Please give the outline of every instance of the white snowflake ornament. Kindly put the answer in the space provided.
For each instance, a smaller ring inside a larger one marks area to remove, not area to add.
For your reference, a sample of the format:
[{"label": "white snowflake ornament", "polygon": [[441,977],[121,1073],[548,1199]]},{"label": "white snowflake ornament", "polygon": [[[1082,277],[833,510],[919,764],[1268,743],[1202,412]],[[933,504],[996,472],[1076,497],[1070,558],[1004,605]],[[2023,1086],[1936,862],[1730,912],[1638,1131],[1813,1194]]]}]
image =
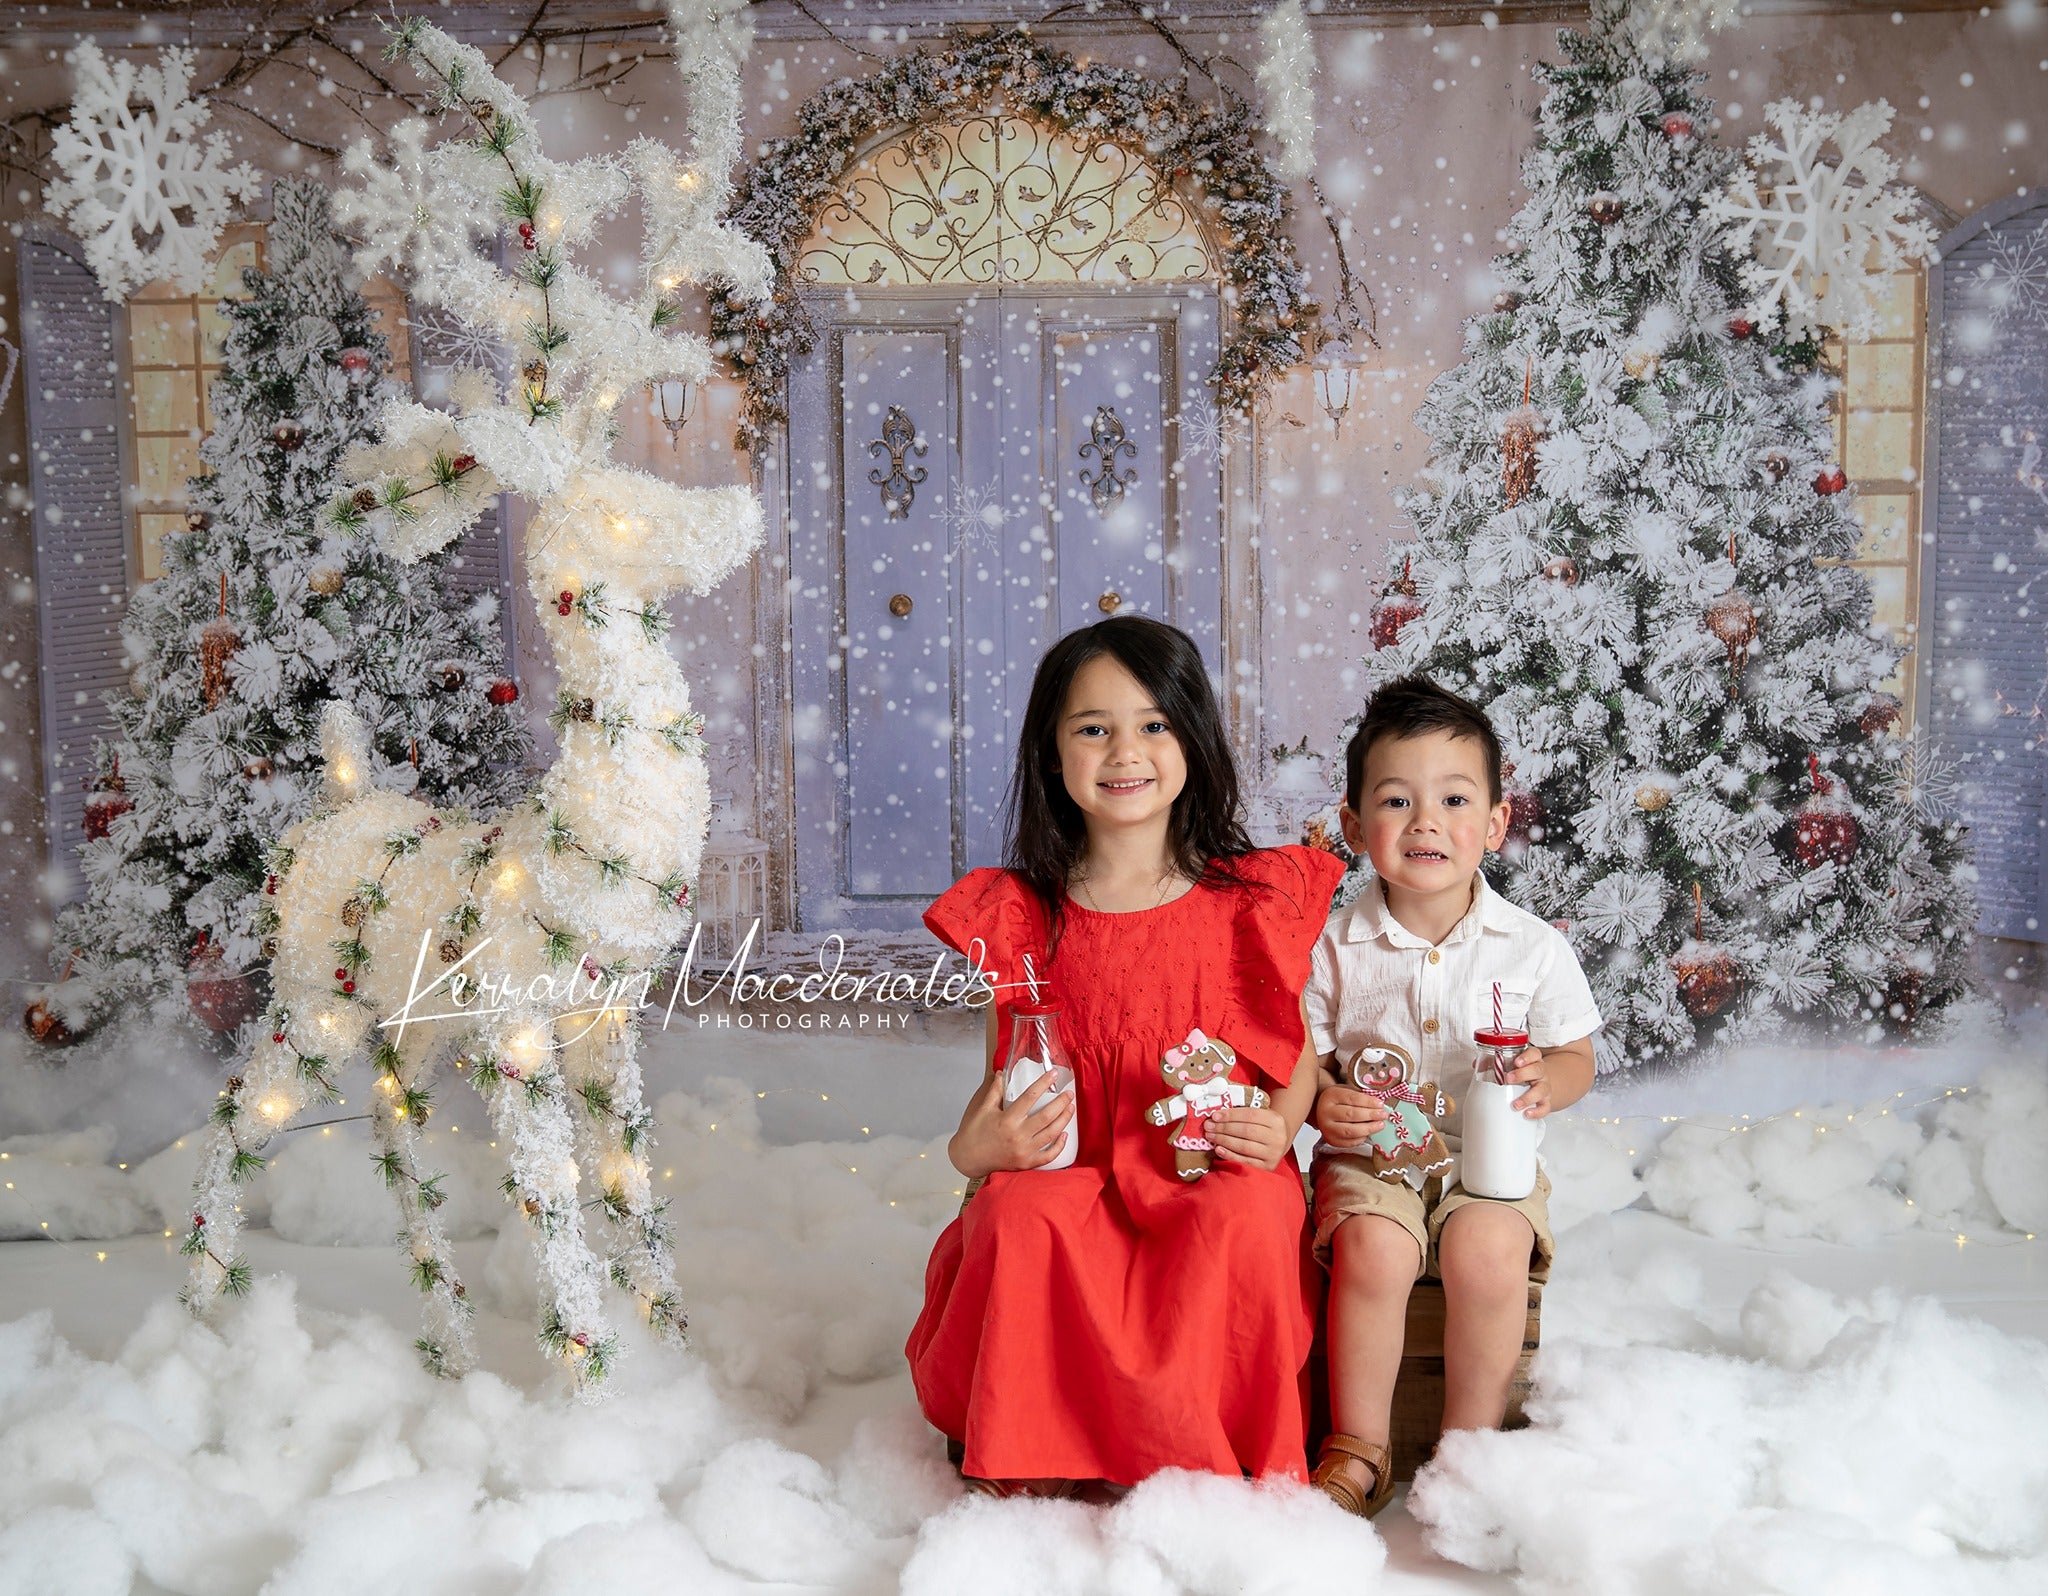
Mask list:
[{"label": "white snowflake ornament", "polygon": [[206,285],[217,240],[235,201],[260,194],[262,178],[249,164],[226,165],[230,144],[224,132],[200,133],[212,116],[206,101],[189,98],[194,58],[189,50],[168,49],[156,65],[139,68],[123,59],[109,65],[96,45],[85,41],[67,55],[75,88],[70,120],[53,134],[53,159],[62,176],[46,188],[45,202],[79,238],[106,298],[118,301],[141,284],[162,279],[194,293]]},{"label": "white snowflake ornament", "polygon": [[[1913,213],[1918,199],[1910,187],[1893,183],[1899,165],[1876,141],[1889,129],[1893,109],[1882,99],[1844,113],[1808,110],[1792,99],[1767,105],[1765,119],[1775,131],[1750,139],[1750,164],[1733,179],[1728,193],[1710,202],[1710,213],[1730,223],[1730,249],[1745,256],[1741,275],[1754,296],[1747,312],[1761,327],[1781,324],[1787,337],[1816,336],[1823,327],[1859,341],[1877,331],[1877,278],[1910,262],[1934,257],[1935,233]],[[1823,160],[1822,146],[1832,141],[1837,159]]]}]

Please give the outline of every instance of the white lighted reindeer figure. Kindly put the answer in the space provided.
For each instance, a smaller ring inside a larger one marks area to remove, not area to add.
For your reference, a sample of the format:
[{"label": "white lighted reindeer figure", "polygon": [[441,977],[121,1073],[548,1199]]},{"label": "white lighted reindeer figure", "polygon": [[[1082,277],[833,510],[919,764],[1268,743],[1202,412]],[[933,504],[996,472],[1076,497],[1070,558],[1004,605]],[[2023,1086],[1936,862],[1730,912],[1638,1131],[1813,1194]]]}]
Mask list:
[{"label": "white lighted reindeer figure", "polygon": [[[585,1390],[602,1378],[616,1345],[601,1299],[608,1276],[664,1334],[683,1330],[662,1207],[649,1188],[647,1113],[634,1054],[634,1006],[651,975],[685,938],[709,804],[699,717],[663,640],[669,594],[706,591],[742,564],[761,539],[760,507],[748,489],[686,490],[608,462],[615,406],[659,380],[703,381],[713,358],[704,338],[672,330],[681,285],[711,283],[756,300],[768,293],[769,263],[758,245],[720,223],[738,143],[738,67],[747,45],[743,0],[670,0],[695,131],[690,162],[646,139],[614,159],[555,164],[541,152],[527,105],[494,77],[482,54],[417,21],[397,29],[390,51],[432,80],[457,135],[431,145],[424,121],[393,130],[388,161],[359,145],[347,161],[361,185],[338,196],[336,212],[368,238],[359,265],[408,272],[415,301],[441,307],[523,351],[510,393],[481,372],[457,380],[457,415],[395,405],[379,446],[349,463],[357,485],[335,508],[342,525],[372,525],[395,552],[416,557],[457,537],[500,490],[532,501],[524,563],[559,668],[561,754],[529,801],[486,823],[375,787],[363,725],[340,704],[325,719],[325,807],[285,836],[274,858],[273,1008],[253,1054],[219,1099],[184,1251],[193,1259],[185,1298],[197,1310],[246,1288],[236,1200],[268,1141],[311,1104],[333,1099],[342,1069],[368,1052],[377,1074],[372,1111],[383,1177],[396,1196],[428,1323],[418,1345],[430,1368],[456,1372],[474,1361],[467,1299],[436,1216],[443,1189],[420,1161],[435,1065],[450,1059],[484,1095],[509,1168],[503,1186],[535,1227],[542,1271],[540,1339]],[[629,197],[647,216],[645,279],[636,301],[621,300],[573,259]],[[511,268],[496,268],[478,247],[509,231]],[[586,1189],[600,1236],[585,1230]]]}]

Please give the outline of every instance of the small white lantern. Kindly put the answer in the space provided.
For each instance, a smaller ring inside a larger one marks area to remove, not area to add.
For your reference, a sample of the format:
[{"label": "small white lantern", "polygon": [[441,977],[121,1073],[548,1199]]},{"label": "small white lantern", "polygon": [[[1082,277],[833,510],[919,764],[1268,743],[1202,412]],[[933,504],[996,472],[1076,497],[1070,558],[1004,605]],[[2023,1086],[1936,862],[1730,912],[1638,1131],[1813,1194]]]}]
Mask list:
[{"label": "small white lantern", "polygon": [[1319,331],[1317,350],[1311,362],[1317,402],[1332,422],[1333,432],[1341,434],[1341,421],[1355,398],[1359,376],[1371,367],[1378,348],[1365,333],[1366,342],[1362,350],[1352,342],[1350,334],[1336,323],[1326,320]]},{"label": "small white lantern", "polygon": [[700,953],[728,960],[758,923],[762,929],[755,937],[755,953],[761,950],[766,914],[766,842],[745,833],[726,795],[712,794],[710,819],[694,901],[703,933],[699,943]]},{"label": "small white lantern", "polygon": [[653,410],[670,434],[672,450],[678,445],[680,433],[686,424],[696,399],[696,385],[677,378],[669,378],[650,385],[653,391]]}]

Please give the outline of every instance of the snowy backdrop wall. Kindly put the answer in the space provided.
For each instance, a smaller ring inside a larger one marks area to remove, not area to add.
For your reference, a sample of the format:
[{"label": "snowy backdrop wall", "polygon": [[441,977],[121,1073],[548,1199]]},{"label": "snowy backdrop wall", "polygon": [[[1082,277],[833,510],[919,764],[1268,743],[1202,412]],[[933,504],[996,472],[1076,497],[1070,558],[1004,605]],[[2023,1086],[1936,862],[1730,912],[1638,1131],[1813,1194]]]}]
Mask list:
[{"label": "snowy backdrop wall", "polygon": [[[1336,433],[1321,412],[1305,366],[1281,377],[1251,439],[1214,474],[1224,531],[1213,559],[1239,740],[1270,775],[1276,744],[1330,748],[1361,693],[1368,613],[1403,525],[1395,496],[1416,478],[1426,442],[1410,420],[1430,379],[1458,360],[1461,324],[1496,293],[1489,262],[1522,195],[1516,175],[1539,97],[1528,64],[1549,55],[1568,7],[1436,7],[1430,24],[1394,8],[1331,4],[1312,22],[1323,66],[1314,165],[1329,203],[1349,229],[1348,258],[1375,305],[1383,354]],[[1762,128],[1761,109],[1777,97],[1820,95],[1837,107],[1882,97],[1899,110],[1891,142],[1940,231],[1956,228],[1961,270],[1900,278],[1878,341],[1851,352],[1852,418],[1844,452],[1872,530],[1864,553],[1882,617],[1904,626],[1929,602],[1943,545],[1915,478],[1938,437],[1919,377],[1937,355],[1943,313],[2007,212],[2026,220],[2048,170],[2038,107],[2048,80],[2048,42],[2033,10],[1941,7],[1904,12],[1807,5],[1756,17],[1713,42],[1707,90],[1720,100],[1719,138],[1732,146]],[[796,443],[762,453],[771,549],[753,580],[678,603],[671,640],[707,714],[715,785],[732,796],[735,825],[768,840],[772,921],[909,923],[900,907],[871,915],[806,882],[805,847],[825,815],[805,798],[800,759],[804,673],[817,671],[826,647],[801,590],[813,457],[800,415]],[[39,629],[24,396],[19,381],[0,416],[10,475],[3,536],[7,656],[0,668],[0,879],[7,887],[0,971],[20,980],[47,972],[50,898],[75,889],[53,869],[44,805],[52,725],[80,711],[77,689],[43,679],[42,661],[64,656]],[[749,149],[796,131],[799,110],[835,77],[874,78],[909,50],[946,47],[952,23],[1029,19],[1018,7],[895,3],[833,12],[834,40],[794,7],[766,0],[744,90]],[[177,518],[184,462],[173,442],[140,433],[125,385],[110,405],[128,505],[105,581],[107,603],[153,572],[156,541]],[[744,480],[752,462],[732,446],[743,397],[738,383],[716,380],[675,438],[643,405],[622,406],[623,456],[691,486]],[[62,54],[87,26],[109,51],[173,41],[155,25],[107,24],[104,11],[7,8],[5,112],[65,102]],[[537,116],[566,158],[668,125],[673,91],[653,68],[621,89],[542,96]],[[1034,33],[1046,45],[1157,77],[1175,66],[1170,45],[1134,17],[1057,18]],[[311,81],[264,73],[236,93],[252,109],[317,141],[338,141],[347,119]],[[1190,50],[1226,63],[1254,61],[1252,8],[1195,5],[1174,28]],[[842,464],[847,485],[886,499],[889,470],[934,471],[933,456],[889,447],[882,416]],[[8,337],[21,343],[18,256],[35,225],[28,186],[10,182],[0,204],[11,224],[0,248]],[[146,288],[102,323],[121,386],[143,368],[137,330],[171,324]],[[397,346],[424,383],[459,353],[428,318],[406,327],[401,300],[386,289],[385,311]],[[243,155],[264,172],[320,177],[320,157],[226,111]],[[1293,246],[1325,304],[1337,288],[1330,239],[1304,187],[1294,190]],[[514,667],[526,705],[553,703],[552,668],[512,606]],[[908,508],[935,516],[926,538],[977,535],[941,496],[934,475]],[[463,6],[453,25],[480,40],[525,24],[507,7]],[[474,551],[475,576],[518,590],[513,538]],[[2012,350],[2044,336],[2039,305],[1999,333]],[[209,19],[203,8],[178,25],[206,67]],[[2005,904],[1991,930],[2036,934],[2023,902]],[[1203,363],[1199,314],[1182,329],[1181,370]],[[534,58],[510,72],[559,81],[572,63]],[[1000,660],[1028,670],[1030,640],[995,638]],[[55,782],[77,804],[87,771],[69,768]],[[878,604],[917,596],[888,581],[872,595]],[[2025,580],[1987,568],[1987,593]],[[2038,774],[2012,802],[2040,804]],[[2024,970],[2024,944],[1993,962]],[[1927,684],[1900,680],[1911,708]],[[1239,88],[1256,97],[1249,67],[1236,69]],[[1084,415],[1096,396],[1065,395]]]}]

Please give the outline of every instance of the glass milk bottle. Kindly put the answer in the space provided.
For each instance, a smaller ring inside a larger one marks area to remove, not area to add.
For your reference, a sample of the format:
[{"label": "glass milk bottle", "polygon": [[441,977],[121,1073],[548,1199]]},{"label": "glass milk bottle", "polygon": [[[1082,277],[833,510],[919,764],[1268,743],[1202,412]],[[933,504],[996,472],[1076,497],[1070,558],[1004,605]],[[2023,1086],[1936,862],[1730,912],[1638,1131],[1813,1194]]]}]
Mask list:
[{"label": "glass milk bottle", "polygon": [[[1048,1112],[1055,1106],[1057,1093],[1074,1091],[1074,1072],[1058,1036],[1057,1005],[1033,1000],[1019,1005],[1012,1012],[1012,1031],[1007,1057],[1003,1066],[1003,1101],[1010,1104],[1046,1074],[1051,1073],[1055,1082],[1032,1117]],[[1042,1169],[1062,1169],[1074,1164],[1078,1150],[1078,1117],[1069,1119],[1058,1154],[1048,1163],[1034,1167]]]},{"label": "glass milk bottle", "polygon": [[1505,1078],[1530,1040],[1527,1031],[1503,1017],[1499,986],[1494,986],[1490,1025],[1483,1022],[1473,1033],[1478,1055],[1471,1084],[1462,1108],[1461,1183],[1472,1195],[1513,1202],[1529,1196],[1536,1188],[1538,1127],[1519,1110],[1519,1099],[1528,1089],[1527,1084],[1507,1084]]}]

